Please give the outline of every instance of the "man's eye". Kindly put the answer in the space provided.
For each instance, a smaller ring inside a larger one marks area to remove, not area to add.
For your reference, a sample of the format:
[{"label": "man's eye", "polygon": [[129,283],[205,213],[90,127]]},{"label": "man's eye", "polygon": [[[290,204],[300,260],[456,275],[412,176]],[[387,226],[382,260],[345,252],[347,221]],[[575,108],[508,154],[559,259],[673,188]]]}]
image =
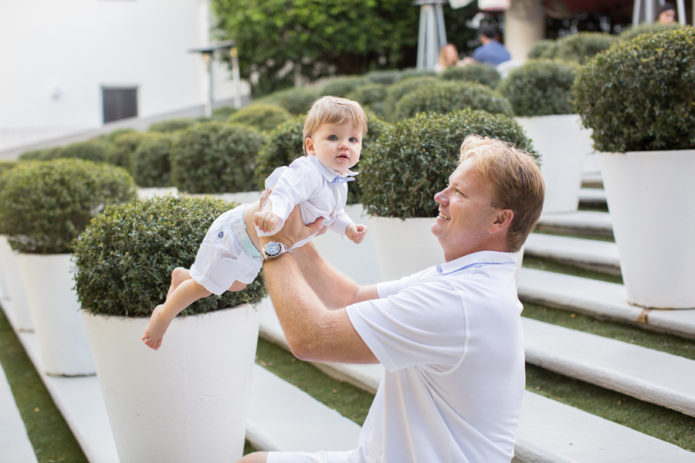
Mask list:
[{"label": "man's eye", "polygon": [[337,141],[338,139],[337,135],[329,135],[328,138],[328,140],[333,141]]}]

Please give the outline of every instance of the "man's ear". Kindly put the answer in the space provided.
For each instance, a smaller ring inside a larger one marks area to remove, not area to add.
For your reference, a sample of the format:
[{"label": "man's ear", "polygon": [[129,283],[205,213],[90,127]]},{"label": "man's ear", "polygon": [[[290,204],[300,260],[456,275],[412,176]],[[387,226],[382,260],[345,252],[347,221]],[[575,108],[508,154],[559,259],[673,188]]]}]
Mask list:
[{"label": "man's ear", "polygon": [[491,225],[491,232],[495,232],[503,230],[509,228],[514,216],[514,212],[510,209],[502,209],[497,212]]}]

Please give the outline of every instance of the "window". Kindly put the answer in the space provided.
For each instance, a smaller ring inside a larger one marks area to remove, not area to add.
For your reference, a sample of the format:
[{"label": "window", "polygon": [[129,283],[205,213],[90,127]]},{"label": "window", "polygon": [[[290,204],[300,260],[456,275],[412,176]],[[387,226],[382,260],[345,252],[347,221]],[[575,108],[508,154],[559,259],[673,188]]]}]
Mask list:
[{"label": "window", "polygon": [[137,87],[102,87],[103,122],[106,123],[126,118],[135,117],[138,115],[137,99]]}]

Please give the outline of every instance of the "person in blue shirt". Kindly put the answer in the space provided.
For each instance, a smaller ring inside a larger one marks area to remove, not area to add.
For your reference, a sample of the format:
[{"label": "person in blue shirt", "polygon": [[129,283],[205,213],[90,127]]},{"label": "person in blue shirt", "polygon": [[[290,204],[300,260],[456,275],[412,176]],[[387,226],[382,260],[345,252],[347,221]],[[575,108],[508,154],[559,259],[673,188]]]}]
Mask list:
[{"label": "person in blue shirt", "polygon": [[473,55],[473,61],[483,63],[493,66],[496,66],[501,63],[511,59],[510,53],[508,51],[497,39],[497,32],[494,26],[490,24],[483,24],[479,31],[479,38],[482,44],[482,45],[475,49]]}]

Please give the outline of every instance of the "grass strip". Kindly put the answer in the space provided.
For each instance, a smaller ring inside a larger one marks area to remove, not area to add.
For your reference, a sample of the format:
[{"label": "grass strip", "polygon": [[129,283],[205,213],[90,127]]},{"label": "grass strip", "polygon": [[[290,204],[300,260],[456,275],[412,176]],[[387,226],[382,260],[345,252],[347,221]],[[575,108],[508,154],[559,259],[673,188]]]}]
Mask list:
[{"label": "grass strip", "polygon": [[589,316],[562,309],[554,309],[530,303],[524,302],[523,316],[547,323],[601,336],[683,357],[695,361],[695,341],[668,334],[650,331],[633,326],[606,320],[599,320]]},{"label": "grass strip", "polygon": [[310,363],[299,360],[283,348],[259,337],[256,358],[256,363],[302,390],[327,406],[337,411],[342,415],[360,425],[363,424],[374,397],[374,395],[348,383],[331,378]]},{"label": "grass strip", "polygon": [[592,270],[585,269],[572,265],[538,257],[524,255],[522,263],[523,267],[551,272],[564,274],[619,284],[623,284],[622,276],[613,275]]},{"label": "grass strip", "polygon": [[533,231],[533,233],[555,235],[574,238],[598,240],[598,241],[615,242],[615,240],[611,231],[611,236],[607,236],[601,232],[597,232],[588,230],[582,232],[578,231],[572,231],[568,228],[563,228],[555,227],[539,224]]},{"label": "grass strip", "polygon": [[32,364],[2,310],[0,310],[0,363],[5,373],[37,459],[40,463],[65,462],[74,463],[88,461],[61,414],[54,404],[39,375]]},{"label": "grass strip", "polygon": [[695,451],[695,418],[609,390],[575,379],[566,377],[532,365],[526,364],[526,389],[530,391],[620,424],[691,451]]}]

